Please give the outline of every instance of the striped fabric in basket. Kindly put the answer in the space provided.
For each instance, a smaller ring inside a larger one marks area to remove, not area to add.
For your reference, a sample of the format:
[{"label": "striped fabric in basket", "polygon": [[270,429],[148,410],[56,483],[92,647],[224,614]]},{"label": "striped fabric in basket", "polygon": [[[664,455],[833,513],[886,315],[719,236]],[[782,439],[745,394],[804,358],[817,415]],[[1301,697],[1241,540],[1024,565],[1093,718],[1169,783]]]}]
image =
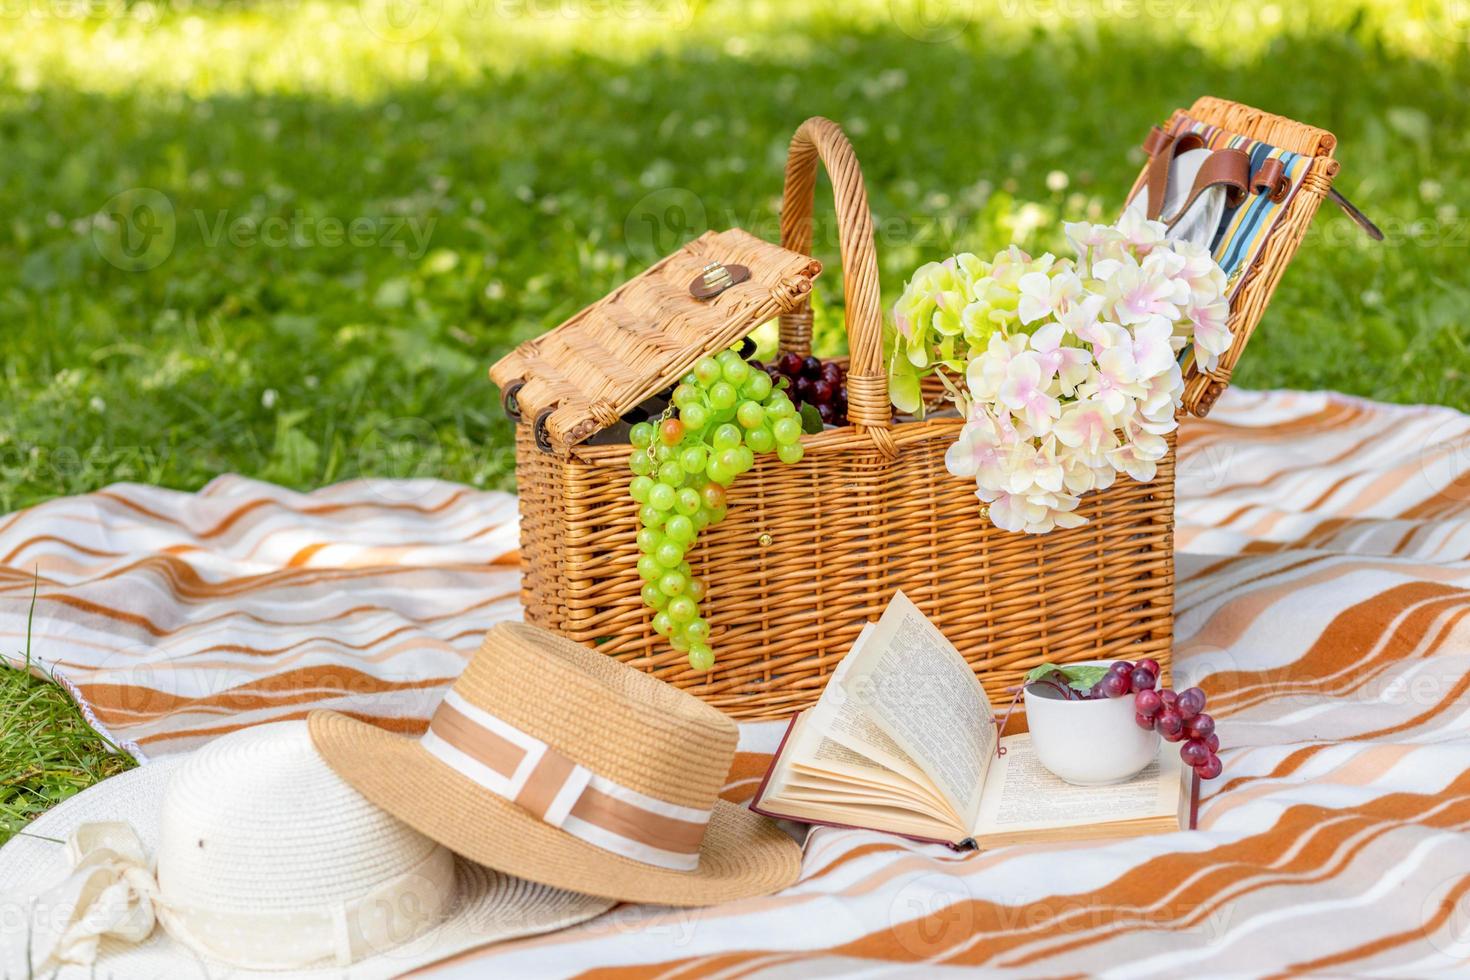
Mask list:
[{"label": "striped fabric in basket", "polygon": [[1267,159],[1280,159],[1289,188],[1278,202],[1267,194],[1249,194],[1240,206],[1232,208],[1227,205],[1220,230],[1211,246],[1212,254],[1227,276],[1227,281],[1243,269],[1259,250],[1275,221],[1300,184],[1311,162],[1311,158],[1255,140],[1226,133],[1218,127],[1196,122],[1186,128],[1201,135],[1210,149],[1239,149],[1245,151],[1250,158],[1249,171],[1253,179]]},{"label": "striped fabric in basket", "polygon": [[[1205,787],[1198,831],[1109,843],[1018,847],[964,856],[867,832],[816,830],[807,842],[801,882],[777,895],[698,911],[627,906],[573,930],[476,952],[428,971],[438,976],[612,974],[814,976],[857,970],[984,967],[1000,975],[1174,977],[1182,974],[1463,976],[1470,945],[1470,627],[1470,418],[1442,408],[1385,406],[1331,395],[1228,391],[1209,420],[1186,420],[1180,443],[1176,674],[1205,685],[1220,724],[1226,775]],[[516,613],[514,498],[431,481],[350,483],[304,495],[237,478],[223,478],[195,495],[127,484],[0,518],[0,652],[22,651],[32,586],[40,575],[32,657],[78,695],[93,720],[140,757],[186,750],[224,731],[330,705],[405,731],[418,730],[487,625]],[[746,724],[727,796],[748,798],[766,763],[780,724]]]},{"label": "striped fabric in basket", "polygon": [[[1251,193],[1237,206],[1226,205],[1220,228],[1210,247],[1212,255],[1227,277],[1226,299],[1232,299],[1245,280],[1243,273],[1263,247],[1276,222],[1299,188],[1311,165],[1312,157],[1276,147],[1262,141],[1231,133],[1217,126],[1183,117],[1171,128],[1171,135],[1198,134],[1209,150],[1238,149],[1248,153],[1250,176],[1253,180],[1267,159],[1279,159],[1288,187],[1279,200],[1273,200],[1272,195]],[[1195,362],[1193,345],[1189,344],[1180,354],[1179,361],[1186,376]],[[1136,194],[1144,192],[1141,184]]]}]

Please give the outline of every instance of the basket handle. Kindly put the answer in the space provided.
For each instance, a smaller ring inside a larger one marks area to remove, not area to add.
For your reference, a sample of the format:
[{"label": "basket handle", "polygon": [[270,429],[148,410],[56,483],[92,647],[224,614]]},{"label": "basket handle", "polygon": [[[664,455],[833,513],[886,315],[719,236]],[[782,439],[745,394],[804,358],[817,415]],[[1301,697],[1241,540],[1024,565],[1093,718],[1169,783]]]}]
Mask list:
[{"label": "basket handle", "polygon": [[[813,239],[812,220],[818,158],[830,176],[835,197],[850,357],[847,377],[849,421],[870,433],[886,455],[893,449],[890,433],[891,415],[882,346],[882,315],[872,219],[860,168],[850,143],[838,125],[823,117],[811,117],[800,126],[792,139],[786,168],[781,213],[781,246],[803,255],[810,254]],[[810,353],[812,318],[809,295],[794,311],[779,316],[781,349],[804,355]]]}]

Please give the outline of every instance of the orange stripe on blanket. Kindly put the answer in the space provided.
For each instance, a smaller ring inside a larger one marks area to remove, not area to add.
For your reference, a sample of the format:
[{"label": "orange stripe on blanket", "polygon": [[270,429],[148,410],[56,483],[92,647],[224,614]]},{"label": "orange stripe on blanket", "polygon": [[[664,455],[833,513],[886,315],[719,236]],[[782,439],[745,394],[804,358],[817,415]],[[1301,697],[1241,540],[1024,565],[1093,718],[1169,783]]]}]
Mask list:
[{"label": "orange stripe on blanket", "polygon": [[329,546],[329,542],[318,542],[304,547],[291,556],[288,562],[289,566],[295,568],[306,566],[314,555]]},{"label": "orange stripe on blanket", "polygon": [[[1459,902],[1470,890],[1470,875],[1467,875],[1438,903],[1432,916],[1418,928],[1387,936],[1352,948],[1340,953],[1294,964],[1285,971],[1272,976],[1286,978],[1318,973],[1327,969],[1366,959],[1393,948],[1424,938],[1444,925],[1453,916],[1458,917],[1461,913]],[[1461,937],[1457,934],[1456,941],[1461,941]]]},{"label": "orange stripe on blanket", "polygon": [[[1391,814],[1369,814],[1326,810],[1320,807],[1299,806],[1291,808],[1269,832],[1202,853],[1162,855],[1128,872],[1103,889],[1077,894],[1060,894],[1016,907],[973,899],[945,907],[944,912],[900,924],[835,948],[837,954],[889,960],[927,959],[968,966],[984,966],[1032,941],[1060,936],[1063,941],[1041,952],[1023,954],[1000,965],[1012,968],[1036,964],[1046,958],[1092,945],[1121,929],[1162,928],[1183,931],[1205,920],[1221,903],[1210,898],[1231,891],[1227,901],[1239,900],[1242,886],[1249,891],[1312,880],[1324,871],[1335,874],[1333,861],[1347,841]],[[1441,804],[1437,797],[1420,796],[1417,808],[1402,800],[1377,808],[1398,813],[1376,832],[1382,834]],[[1455,813],[1439,820],[1451,826],[1470,818],[1470,798],[1461,798]],[[1161,900],[1188,878],[1192,903]],[[1266,875],[1260,865],[1297,847],[1303,840],[1308,843]],[[1365,839],[1347,852],[1349,856],[1368,844]],[[957,948],[981,936],[975,946]],[[1323,823],[1330,814],[1337,822]]]},{"label": "orange stripe on blanket", "polygon": [[[1270,698],[1298,694],[1332,695],[1358,689],[1373,668],[1391,666],[1421,647],[1435,624],[1446,610],[1470,606],[1470,590],[1429,582],[1412,582],[1390,588],[1368,600],[1349,607],[1332,620],[1319,637],[1295,662],[1263,672],[1224,671],[1209,678],[1212,706],[1222,714],[1236,712]],[[1200,630],[1194,641],[1207,633]]]},{"label": "orange stripe on blanket", "polygon": [[[105,721],[111,719],[114,711],[130,720],[153,718],[181,711],[212,707],[224,708],[239,712],[318,702],[325,699],[347,696],[367,696],[433,690],[447,686],[454,677],[422,677],[400,681],[385,680],[344,665],[310,667],[271,674],[220,691],[198,696],[187,696],[138,684],[84,684],[80,687]],[[419,717],[409,720],[421,727],[427,723],[428,713],[424,709]],[[433,701],[423,706],[421,697],[412,703],[432,711]],[[140,674],[148,671],[139,667]]]}]

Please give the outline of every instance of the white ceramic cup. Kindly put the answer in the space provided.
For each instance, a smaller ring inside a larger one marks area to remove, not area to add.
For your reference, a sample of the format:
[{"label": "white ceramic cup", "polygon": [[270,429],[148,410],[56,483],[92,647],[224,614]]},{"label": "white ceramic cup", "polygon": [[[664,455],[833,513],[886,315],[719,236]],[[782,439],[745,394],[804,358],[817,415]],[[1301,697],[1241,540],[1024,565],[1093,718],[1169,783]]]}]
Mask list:
[{"label": "white ceramic cup", "polygon": [[[1141,771],[1158,755],[1160,739],[1157,733],[1139,728],[1135,721],[1134,696],[1083,701],[1069,701],[1034,693],[1028,685],[1024,692],[1027,720],[1034,748],[1041,763],[1059,778],[1076,785],[1106,785],[1127,780]],[[1112,661],[1090,662],[1107,667]]]}]

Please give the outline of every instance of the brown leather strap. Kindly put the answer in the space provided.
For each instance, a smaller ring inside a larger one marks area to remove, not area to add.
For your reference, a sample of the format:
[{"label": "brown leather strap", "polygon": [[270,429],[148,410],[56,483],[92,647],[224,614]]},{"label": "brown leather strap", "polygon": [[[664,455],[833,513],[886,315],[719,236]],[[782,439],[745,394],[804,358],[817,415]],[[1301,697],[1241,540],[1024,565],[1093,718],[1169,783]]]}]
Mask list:
[{"label": "brown leather strap", "polygon": [[1225,186],[1228,207],[1237,207],[1246,198],[1249,173],[1249,155],[1239,148],[1213,151],[1202,163],[1187,198],[1173,216],[1164,220],[1170,228],[1181,219],[1204,191],[1217,186]]},{"label": "brown leather strap", "polygon": [[1169,134],[1155,125],[1144,142],[1143,147],[1151,156],[1146,183],[1146,217],[1151,220],[1159,220],[1163,208],[1168,185],[1169,171],[1174,159],[1178,154],[1204,146],[1204,139],[1197,133],[1187,133],[1180,135]]},{"label": "brown leather strap", "polygon": [[1279,203],[1285,198],[1290,186],[1281,160],[1275,156],[1264,161],[1253,176],[1251,181],[1252,189],[1255,193],[1268,195],[1273,202]]},{"label": "brown leather strap", "polygon": [[1152,156],[1148,166],[1146,182],[1146,206],[1145,217],[1150,220],[1156,220],[1162,211],[1167,188],[1170,167],[1174,156],[1172,150],[1175,139],[1171,136],[1165,136]]},{"label": "brown leather strap", "polygon": [[1141,146],[1147,156],[1152,157],[1172,142],[1173,137],[1166,133],[1162,127],[1154,125]]},{"label": "brown leather strap", "polygon": [[1348,200],[1335,188],[1330,188],[1327,193],[1328,199],[1333,201],[1338,207],[1366,233],[1376,241],[1381,241],[1385,238],[1383,233],[1367,216]]}]

